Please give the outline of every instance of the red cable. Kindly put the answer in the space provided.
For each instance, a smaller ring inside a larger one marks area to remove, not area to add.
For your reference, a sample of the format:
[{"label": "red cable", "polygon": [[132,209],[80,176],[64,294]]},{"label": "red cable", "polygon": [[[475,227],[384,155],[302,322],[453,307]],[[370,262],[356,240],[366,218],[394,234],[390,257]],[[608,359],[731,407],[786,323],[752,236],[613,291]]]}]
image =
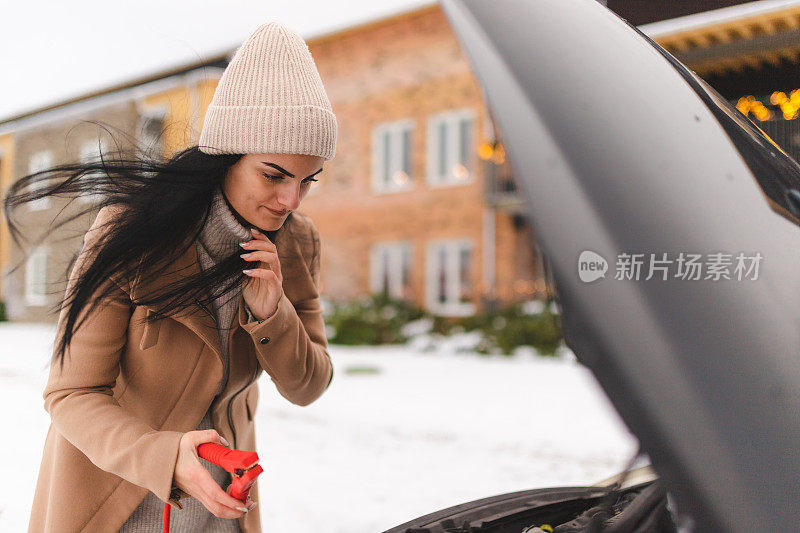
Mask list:
[{"label": "red cable", "polygon": [[163,533],[169,533],[170,523],[170,518],[171,506],[169,503],[165,503],[163,529]]}]

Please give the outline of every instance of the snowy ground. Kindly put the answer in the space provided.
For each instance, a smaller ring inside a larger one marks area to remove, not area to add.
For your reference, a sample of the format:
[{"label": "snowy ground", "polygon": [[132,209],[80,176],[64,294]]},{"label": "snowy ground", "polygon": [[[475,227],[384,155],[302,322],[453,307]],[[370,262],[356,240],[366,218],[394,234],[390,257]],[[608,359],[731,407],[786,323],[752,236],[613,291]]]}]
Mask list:
[{"label": "snowy ground", "polygon": [[[332,385],[319,400],[303,408],[281,398],[266,375],[260,382],[260,401],[256,417],[258,450],[265,471],[258,480],[264,532],[299,533],[376,533],[440,508],[504,492],[541,487],[592,484],[621,470],[635,450],[635,440],[627,431],[588,371],[570,359],[546,359],[522,353],[511,358],[455,352],[452,344],[442,342],[432,351],[402,347],[329,347],[336,373]],[[0,443],[0,478],[6,481],[0,489],[0,532],[25,532],[49,417],[43,409],[41,394],[47,375],[46,364],[52,349],[55,326],[0,322],[0,407],[7,431]],[[347,371],[372,366],[378,373]]]}]

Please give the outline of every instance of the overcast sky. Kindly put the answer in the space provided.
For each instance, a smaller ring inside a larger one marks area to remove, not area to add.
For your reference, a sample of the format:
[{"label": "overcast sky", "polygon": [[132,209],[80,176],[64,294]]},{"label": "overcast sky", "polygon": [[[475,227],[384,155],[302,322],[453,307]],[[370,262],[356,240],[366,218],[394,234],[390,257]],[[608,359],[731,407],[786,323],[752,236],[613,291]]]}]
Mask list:
[{"label": "overcast sky", "polygon": [[7,0],[0,21],[0,62],[4,78],[0,84],[0,120],[49,104],[168,68],[198,61],[221,52],[232,51],[260,24],[273,20],[283,23],[308,38],[359,23],[436,2],[431,0],[348,0],[344,1],[202,0],[138,0],[134,2],[117,2],[106,0]]}]

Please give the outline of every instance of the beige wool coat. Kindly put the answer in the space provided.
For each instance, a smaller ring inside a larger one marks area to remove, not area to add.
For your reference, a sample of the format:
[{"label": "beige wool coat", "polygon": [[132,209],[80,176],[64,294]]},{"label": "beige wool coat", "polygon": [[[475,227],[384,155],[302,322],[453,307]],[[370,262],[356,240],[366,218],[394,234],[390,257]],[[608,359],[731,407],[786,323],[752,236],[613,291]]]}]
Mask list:
[{"label": "beige wool coat", "polygon": [[[220,338],[213,316],[197,303],[187,312],[148,324],[139,323],[152,310],[126,302],[200,271],[195,243],[171,265],[168,273],[147,285],[114,279],[116,303],[110,298],[99,305],[75,334],[66,354],[63,372],[53,363],[43,395],[44,406],[52,421],[46,437],[29,523],[29,532],[116,532],[149,491],[172,505],[173,514],[180,513],[180,497],[190,497],[172,484],[181,435],[196,428],[211,404],[223,375]],[[309,217],[293,212],[273,239],[280,259],[284,291],[275,314],[261,322],[248,322],[242,294],[229,338],[230,376],[212,411],[214,427],[235,449],[256,450],[253,417],[258,400],[257,378],[265,370],[281,395],[294,404],[305,406],[316,400],[328,387],[333,377],[319,296],[319,233]],[[70,287],[106,223],[112,222],[117,206],[103,206],[85,237],[83,250],[73,268],[69,283]],[[270,502],[262,502],[238,521],[245,533],[261,532],[259,509]],[[252,500],[258,501],[258,483],[270,483],[268,462],[261,458],[265,471],[250,491]],[[62,310],[58,322],[59,333],[64,326],[66,313]]]}]

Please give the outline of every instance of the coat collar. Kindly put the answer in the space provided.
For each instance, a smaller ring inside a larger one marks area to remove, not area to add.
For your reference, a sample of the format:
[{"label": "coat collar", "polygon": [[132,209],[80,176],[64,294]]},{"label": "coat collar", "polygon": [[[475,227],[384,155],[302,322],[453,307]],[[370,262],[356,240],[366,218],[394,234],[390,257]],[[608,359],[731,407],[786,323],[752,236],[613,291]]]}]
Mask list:
[{"label": "coat collar", "polygon": [[[157,294],[178,284],[186,277],[199,274],[202,269],[198,261],[197,242],[195,241],[179,256],[168,267],[161,276],[146,283],[140,281],[140,276],[137,276],[130,289],[130,294],[132,301],[141,298],[148,294]],[[212,309],[208,306],[202,306],[196,298],[194,301],[178,314],[170,317],[187,327],[200,337],[214,352],[222,360],[221,342]],[[293,223],[291,216],[276,233],[273,241],[277,248],[285,283],[287,276],[284,268],[292,264],[293,254],[297,251],[290,234],[291,230],[288,226]],[[238,297],[237,311],[232,318],[235,325],[244,312],[244,299],[241,291]],[[232,335],[236,328],[232,327],[229,334]]]}]

